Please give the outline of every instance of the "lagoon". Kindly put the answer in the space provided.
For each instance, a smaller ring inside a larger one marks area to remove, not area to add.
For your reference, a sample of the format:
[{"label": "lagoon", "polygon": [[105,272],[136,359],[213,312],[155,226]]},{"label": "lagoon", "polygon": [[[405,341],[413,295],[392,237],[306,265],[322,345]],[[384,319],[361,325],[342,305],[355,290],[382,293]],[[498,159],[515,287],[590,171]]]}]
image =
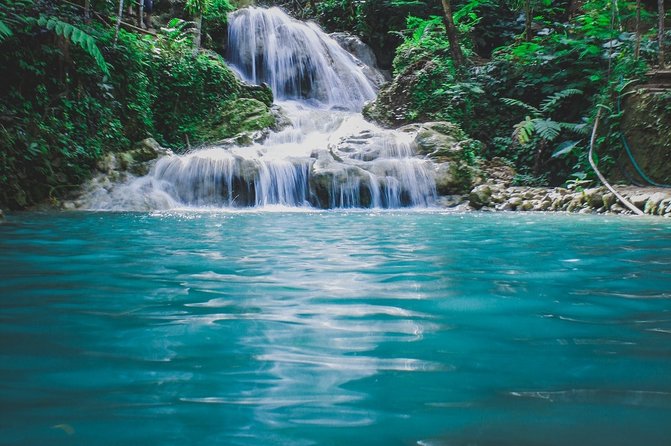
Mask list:
[{"label": "lagoon", "polygon": [[12,214],[0,227],[0,444],[51,445],[93,444],[352,445],[666,445],[671,435],[671,227],[666,220],[577,215],[459,213],[435,211],[323,211],[250,209],[245,211],[95,212],[29,212]]}]

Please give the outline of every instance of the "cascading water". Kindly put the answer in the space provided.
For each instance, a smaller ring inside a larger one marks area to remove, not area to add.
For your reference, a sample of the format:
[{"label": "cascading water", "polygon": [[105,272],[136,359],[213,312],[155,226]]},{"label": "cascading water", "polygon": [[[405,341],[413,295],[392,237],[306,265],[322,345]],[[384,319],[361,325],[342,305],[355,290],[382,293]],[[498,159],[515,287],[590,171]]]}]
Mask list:
[{"label": "cascading water", "polygon": [[337,42],[324,33],[313,23],[305,23],[293,20],[279,9],[247,8],[232,14],[229,21],[229,49],[227,57],[245,78],[255,84],[267,83],[278,100],[297,99],[318,101],[323,105],[359,111],[364,102],[375,97],[375,89],[350,54],[343,50]]},{"label": "cascading water", "polygon": [[323,208],[429,206],[434,202],[436,194],[432,162],[414,156],[409,135],[380,128],[364,120],[360,111],[365,102],[375,97],[376,87],[365,71],[366,67],[313,24],[296,21],[277,8],[264,9],[252,7],[237,11],[229,16],[229,63],[247,82],[270,85],[280,107],[293,124],[267,137],[262,143],[244,147],[211,146],[183,155],[170,155],[159,159],[147,176],[136,179],[122,187],[98,191],[90,201],[90,207],[98,209],[161,209],[183,207],[232,207],[276,205]]}]

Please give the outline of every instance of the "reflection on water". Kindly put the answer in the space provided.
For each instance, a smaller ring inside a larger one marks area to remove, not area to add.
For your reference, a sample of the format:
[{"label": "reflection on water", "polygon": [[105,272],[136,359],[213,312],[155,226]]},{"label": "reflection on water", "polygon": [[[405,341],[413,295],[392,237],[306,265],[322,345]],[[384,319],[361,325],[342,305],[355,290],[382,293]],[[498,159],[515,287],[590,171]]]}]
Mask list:
[{"label": "reflection on water", "polygon": [[17,214],[0,227],[0,366],[1,444],[141,444],[346,445],[354,442],[370,445],[598,445],[665,444],[671,433],[671,301],[671,231],[665,221],[569,216],[368,212],[223,212],[171,214]]}]

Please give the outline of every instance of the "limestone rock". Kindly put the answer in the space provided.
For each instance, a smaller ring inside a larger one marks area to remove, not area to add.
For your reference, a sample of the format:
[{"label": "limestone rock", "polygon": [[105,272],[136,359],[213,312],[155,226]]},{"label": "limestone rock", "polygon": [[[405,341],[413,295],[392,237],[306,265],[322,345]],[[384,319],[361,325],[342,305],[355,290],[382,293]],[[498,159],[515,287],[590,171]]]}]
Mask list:
[{"label": "limestone rock", "polygon": [[357,36],[346,32],[337,32],[329,34],[340,46],[351,54],[364,64],[376,68],[378,68],[377,59],[372,49]]},{"label": "limestone rock", "polygon": [[614,194],[610,192],[608,192],[602,196],[602,199],[603,207],[607,209],[610,209],[612,205],[616,203],[616,198]]},{"label": "limestone rock", "polygon": [[346,32],[337,32],[330,35],[340,46],[354,56],[361,64],[362,71],[371,82],[378,87],[391,79],[390,73],[379,69],[376,57],[372,49],[359,38],[359,37]]},{"label": "limestone rock", "polygon": [[426,155],[437,161],[445,161],[457,159],[463,159],[464,153],[464,148],[460,143],[467,139],[465,133],[460,129],[458,125],[448,122],[442,122],[428,122],[420,124],[414,124],[402,127],[398,130],[404,132],[411,132],[415,133],[414,143],[418,154]]},{"label": "limestone rock", "polygon": [[511,197],[507,200],[507,204],[508,204],[513,208],[511,209],[516,209],[520,206],[521,206],[523,202],[523,198],[519,196],[516,195]]},{"label": "limestone rock", "polygon": [[591,189],[585,189],[584,193],[587,204],[591,207],[596,209],[602,206],[604,202],[603,199],[603,195],[600,188],[593,188]]},{"label": "limestone rock", "polygon": [[435,69],[435,63],[431,61],[421,60],[407,68],[390,82],[381,87],[375,100],[365,105],[363,111],[364,117],[385,127],[398,127],[423,118],[422,116],[417,116],[410,109],[413,99],[412,94],[419,79],[421,73],[432,73]]},{"label": "limestone rock", "polygon": [[667,196],[665,193],[657,192],[650,195],[644,206],[644,213],[653,215],[657,213],[658,208],[660,204]]},{"label": "limestone rock", "polygon": [[644,209],[646,203],[650,197],[650,195],[646,193],[638,193],[628,198],[633,205],[642,210]]},{"label": "limestone rock", "polygon": [[202,135],[204,140],[213,141],[225,140],[238,134],[246,132],[252,132],[266,129],[275,125],[276,121],[275,117],[268,106],[264,103],[258,100],[249,98],[239,98],[229,102],[213,127],[202,130]]},{"label": "limestone rock", "polygon": [[483,185],[476,186],[470,193],[468,197],[469,199],[469,204],[476,209],[479,209],[486,206],[489,206],[491,202],[492,192],[491,187],[487,184],[481,184]]}]

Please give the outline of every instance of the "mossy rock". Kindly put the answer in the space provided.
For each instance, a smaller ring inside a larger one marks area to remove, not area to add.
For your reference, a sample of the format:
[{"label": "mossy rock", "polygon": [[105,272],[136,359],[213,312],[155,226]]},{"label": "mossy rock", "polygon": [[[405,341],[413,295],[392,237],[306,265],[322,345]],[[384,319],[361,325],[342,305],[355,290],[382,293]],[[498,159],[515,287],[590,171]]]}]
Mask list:
[{"label": "mossy rock", "polygon": [[270,108],[264,103],[258,100],[250,98],[238,98],[238,99],[228,102],[212,127],[203,131],[203,139],[207,141],[215,141],[228,138],[244,132],[251,132],[268,128],[275,125],[275,117],[271,112]]},{"label": "mossy rock", "polygon": [[271,107],[273,104],[273,95],[272,91],[269,86],[265,84],[260,85],[242,84],[241,89],[241,96],[247,98],[255,99],[265,104],[266,106]]},{"label": "mossy rock", "polygon": [[390,82],[381,87],[375,100],[365,105],[362,111],[365,118],[370,121],[387,128],[394,128],[414,122],[425,120],[427,116],[422,116],[413,109],[413,96],[416,90],[421,73],[430,73],[435,67],[432,61],[420,60],[405,69]]},{"label": "mossy rock", "polygon": [[[624,110],[621,127],[631,149],[632,154],[637,163],[646,175],[654,181],[660,183],[671,184],[671,125],[671,90],[664,92],[651,92],[641,89],[632,94],[627,96],[623,104]],[[616,166],[609,172],[610,178],[623,179],[621,172],[625,171],[634,178],[639,178],[625,151],[621,150],[616,157]]]}]

